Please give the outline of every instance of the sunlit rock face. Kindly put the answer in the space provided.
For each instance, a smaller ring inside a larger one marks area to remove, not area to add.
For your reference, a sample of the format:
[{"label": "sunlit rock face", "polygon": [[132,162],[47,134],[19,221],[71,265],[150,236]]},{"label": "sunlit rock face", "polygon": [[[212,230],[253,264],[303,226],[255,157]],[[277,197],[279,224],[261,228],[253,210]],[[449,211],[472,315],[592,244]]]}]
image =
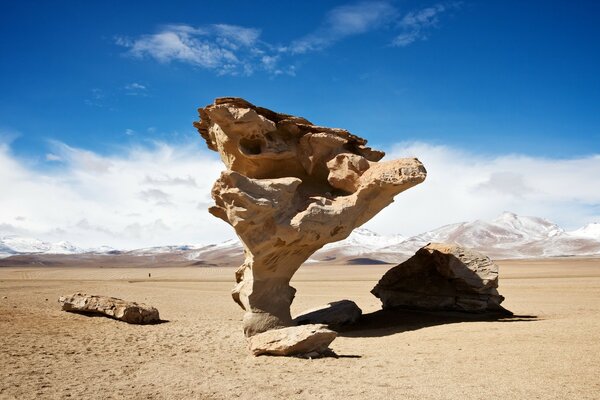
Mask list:
[{"label": "sunlit rock face", "polygon": [[218,152],[227,168],[215,183],[212,192],[215,203],[209,210],[213,215],[229,223],[235,230],[245,248],[245,262],[236,272],[237,284],[233,290],[233,298],[246,312],[244,319],[244,332],[249,336],[271,329],[293,325],[289,310],[296,290],[288,284],[296,270],[317,250],[328,243],[345,239],[354,228],[363,224],[392,202],[395,195],[422,182],[426,176],[425,167],[415,158],[380,162],[385,153],[367,147],[365,140],[342,129],[316,126],[304,118],[274,112],[254,105],[240,98],[217,98],[214,103],[199,110],[200,120],[194,124],[210,149]]}]

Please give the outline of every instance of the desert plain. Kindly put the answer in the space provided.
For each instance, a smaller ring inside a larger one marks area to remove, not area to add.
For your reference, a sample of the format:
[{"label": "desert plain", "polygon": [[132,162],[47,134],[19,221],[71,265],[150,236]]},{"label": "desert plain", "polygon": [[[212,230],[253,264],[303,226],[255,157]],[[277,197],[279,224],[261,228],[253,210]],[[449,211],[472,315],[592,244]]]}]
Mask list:
[{"label": "desert plain", "polygon": [[[276,399],[600,399],[600,258],[557,258],[534,260],[500,260],[500,293],[507,298],[503,304],[516,315],[509,318],[480,317],[455,313],[436,314],[405,311],[381,311],[380,301],[368,292],[392,265],[303,265],[291,282],[297,290],[291,314],[340,299],[354,300],[363,310],[363,317],[357,325],[341,329],[331,347],[337,356],[314,359],[263,356],[255,357],[249,353],[241,327],[242,310],[231,300],[234,268],[197,266],[179,267],[113,267],[9,266],[0,268],[0,399]],[[60,311],[58,296],[79,291],[107,295],[157,306],[164,322],[156,325],[132,325],[102,317],[92,317]]]}]

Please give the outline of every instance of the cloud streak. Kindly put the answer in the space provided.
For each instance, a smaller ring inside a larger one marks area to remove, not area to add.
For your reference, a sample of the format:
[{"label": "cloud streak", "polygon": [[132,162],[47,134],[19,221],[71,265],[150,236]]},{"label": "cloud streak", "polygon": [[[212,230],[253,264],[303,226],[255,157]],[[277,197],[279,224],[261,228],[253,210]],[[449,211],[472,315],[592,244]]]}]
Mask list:
[{"label": "cloud streak", "polygon": [[257,41],[261,30],[232,25],[218,24],[198,27],[182,24],[164,26],[156,33],[143,35],[136,39],[132,39],[121,37],[116,38],[117,44],[128,48],[127,54],[136,58],[151,58],[161,63],[180,62],[215,71],[219,75],[251,74],[256,61],[264,54],[263,45]]},{"label": "cloud streak", "polygon": [[386,2],[376,1],[371,1],[342,6],[332,9],[327,15],[320,28],[304,37],[292,42],[288,50],[293,54],[301,54],[317,50],[321,50],[332,45],[337,42],[351,36],[362,34],[371,31],[376,30],[389,23],[397,17],[397,10],[390,4]]},{"label": "cloud streak", "polygon": [[440,3],[429,7],[415,11],[411,11],[402,18],[398,24],[403,32],[394,38],[391,45],[399,47],[405,47],[417,41],[427,39],[431,29],[437,27],[439,23],[439,18],[441,14],[455,8],[459,7],[460,3],[456,3],[444,4]]},{"label": "cloud streak", "polygon": [[[386,29],[396,35],[391,41],[391,46],[404,47],[418,41],[427,39],[431,30],[439,25],[441,14],[457,7],[459,3],[438,3],[426,8],[411,11],[403,14],[389,1],[363,1],[335,7],[328,12],[315,30],[287,44],[273,44],[261,39],[261,29],[225,24],[215,24],[196,27],[184,24],[164,25],[156,33],[142,35],[136,38],[116,37],[116,44],[127,48],[126,55],[140,59],[151,59],[166,64],[178,62],[213,71],[218,75],[234,75],[249,76],[258,70],[274,75],[295,75],[294,57],[317,51],[321,51],[351,37],[379,30]],[[139,93],[143,91],[137,90],[131,93]]]}]

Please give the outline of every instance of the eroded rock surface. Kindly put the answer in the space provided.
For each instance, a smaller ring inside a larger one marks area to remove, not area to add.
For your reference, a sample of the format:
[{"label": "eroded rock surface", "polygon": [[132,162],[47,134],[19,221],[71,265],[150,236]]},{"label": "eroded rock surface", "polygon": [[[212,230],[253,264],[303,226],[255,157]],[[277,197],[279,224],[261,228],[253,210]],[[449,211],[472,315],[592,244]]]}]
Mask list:
[{"label": "eroded rock surface", "polygon": [[423,165],[414,158],[379,162],[385,153],[367,147],[365,140],[342,129],[317,126],[303,118],[274,112],[254,105],[240,98],[217,98],[214,103],[198,110],[201,120],[194,124],[210,149],[218,152],[227,168],[215,183],[211,192],[216,204],[208,211],[233,226],[245,249],[245,262],[236,273],[237,286],[233,289],[233,298],[246,312],[244,319],[244,330],[247,336],[273,329],[293,325],[289,308],[296,290],[289,285],[291,277],[304,261],[325,244],[345,239],[354,228],[363,224],[392,202],[395,195],[423,181],[427,175]]},{"label": "eroded rock surface", "polygon": [[272,355],[288,356],[295,355],[321,355],[327,351],[329,345],[337,336],[337,332],[327,329],[326,325],[316,324],[311,324],[271,330],[252,336],[249,340],[249,348],[253,355],[257,356],[265,354]]},{"label": "eroded rock surface", "polygon": [[324,324],[331,328],[335,328],[356,323],[360,318],[362,314],[362,311],[355,302],[348,300],[339,300],[341,301],[331,302],[324,306],[314,308],[303,312],[294,319],[294,322],[299,325],[308,324]]},{"label": "eroded rock surface", "polygon": [[64,311],[94,314],[99,314],[132,324],[148,324],[160,322],[159,313],[156,308],[146,305],[111,297],[85,294],[81,293],[76,293],[68,296],[60,296],[59,301]]},{"label": "eroded rock surface", "polygon": [[384,275],[372,291],[375,296],[381,299],[384,308],[402,307],[429,310],[449,310],[471,312],[495,312],[510,313],[499,304],[505,299],[498,292],[498,266],[485,255],[454,244],[430,243],[417,251],[413,257],[391,269]]}]

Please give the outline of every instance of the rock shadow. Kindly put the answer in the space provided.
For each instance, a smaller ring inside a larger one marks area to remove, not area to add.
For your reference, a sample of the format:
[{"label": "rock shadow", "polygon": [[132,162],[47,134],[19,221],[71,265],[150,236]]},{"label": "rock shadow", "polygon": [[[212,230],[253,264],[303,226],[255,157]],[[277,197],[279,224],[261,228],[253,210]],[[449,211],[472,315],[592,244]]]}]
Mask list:
[{"label": "rock shadow", "polygon": [[90,318],[98,318],[115,321],[130,325],[146,326],[149,325],[157,325],[171,322],[169,320],[161,319],[156,321],[144,323],[131,323],[124,321],[118,319],[110,316],[97,313],[84,312],[84,311],[71,310],[65,311],[66,312]]},{"label": "rock shadow", "polygon": [[541,319],[534,315],[515,315],[508,313],[467,313],[451,311],[425,311],[400,308],[384,309],[371,313],[363,315],[357,323],[338,328],[339,337],[382,337],[404,332],[416,330],[434,326],[465,322],[508,322],[539,321]]},{"label": "rock shadow", "polygon": [[312,356],[309,354],[300,354],[293,356],[292,357],[304,359],[311,359],[332,358],[338,359],[345,358],[362,358],[362,356],[361,355],[349,354],[338,354],[331,349],[328,349],[323,352],[317,355]]}]

